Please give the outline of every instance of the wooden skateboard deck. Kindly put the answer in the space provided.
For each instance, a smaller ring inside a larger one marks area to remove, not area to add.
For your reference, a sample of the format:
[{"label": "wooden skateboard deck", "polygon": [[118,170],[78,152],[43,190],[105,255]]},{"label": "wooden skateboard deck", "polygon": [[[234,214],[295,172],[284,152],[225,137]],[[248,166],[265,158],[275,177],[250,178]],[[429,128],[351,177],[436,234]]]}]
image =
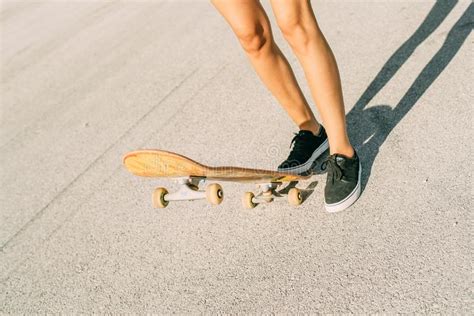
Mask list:
[{"label": "wooden skateboard deck", "polygon": [[297,181],[306,179],[310,177],[268,170],[244,168],[230,166],[214,167],[206,166],[184,156],[171,152],[160,150],[138,150],[126,154],[123,160],[125,167],[132,173],[138,176],[147,177],[168,178],[201,177],[210,180],[255,183],[267,183]]},{"label": "wooden skateboard deck", "polygon": [[[146,149],[129,152],[124,156],[123,162],[127,170],[135,175],[143,177],[170,178],[177,179],[181,184],[180,190],[170,194],[166,188],[157,188],[153,194],[153,206],[161,208],[166,207],[170,201],[206,199],[212,204],[221,204],[223,197],[223,189],[217,182],[207,185],[206,190],[200,190],[199,186],[206,181],[224,181],[244,183],[254,183],[259,185],[260,190],[256,195],[252,192],[246,192],[242,200],[245,207],[252,208],[261,202],[271,202],[276,198],[282,197],[281,194],[277,194],[275,190],[281,183],[304,180],[310,177],[268,170],[244,168],[229,166],[213,167],[204,165],[186,157],[172,152],[160,150]],[[291,188],[288,193],[288,201],[293,205],[300,205],[302,201],[300,190],[296,188]]]}]

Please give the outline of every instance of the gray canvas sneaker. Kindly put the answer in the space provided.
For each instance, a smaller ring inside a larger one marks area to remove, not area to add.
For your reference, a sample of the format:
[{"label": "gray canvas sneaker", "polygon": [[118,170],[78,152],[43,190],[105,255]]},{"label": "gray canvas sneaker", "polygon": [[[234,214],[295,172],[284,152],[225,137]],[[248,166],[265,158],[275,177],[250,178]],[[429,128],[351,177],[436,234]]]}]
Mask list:
[{"label": "gray canvas sneaker", "polygon": [[341,154],[335,154],[331,155],[323,162],[322,167],[323,171],[327,169],[327,177],[325,189],[325,207],[328,212],[336,212],[344,210],[350,206],[359,198],[361,191],[361,172],[362,170],[359,158],[354,149],[354,156],[351,158]]}]

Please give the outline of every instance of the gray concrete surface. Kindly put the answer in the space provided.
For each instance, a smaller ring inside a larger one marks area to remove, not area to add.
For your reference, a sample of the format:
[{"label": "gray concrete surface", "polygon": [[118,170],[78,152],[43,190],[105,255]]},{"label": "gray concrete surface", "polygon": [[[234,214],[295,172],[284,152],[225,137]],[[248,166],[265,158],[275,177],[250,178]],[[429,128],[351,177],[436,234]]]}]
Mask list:
[{"label": "gray concrete surface", "polygon": [[[328,214],[323,209],[324,174],[298,185],[316,187],[301,207],[293,208],[284,203],[261,206],[251,211],[240,207],[241,193],[253,186],[225,184],[226,198],[222,205],[214,208],[201,201],[176,203],[159,212],[150,207],[150,193],[155,185],[171,185],[164,181],[133,177],[121,166],[121,157],[126,151],[146,147],[180,152],[206,164],[273,168],[285,157],[295,127],[262,85],[225,22],[207,1],[37,2],[2,1],[0,12],[1,34],[1,115],[0,312],[5,313],[58,312],[257,313],[265,312],[378,313],[472,313],[472,145],[473,15],[471,1],[383,1],[314,1],[314,9],[337,58],[343,82],[350,136],[364,163],[363,195],[346,213]],[[297,61],[275,27],[276,40],[287,55],[308,98],[309,91]]]}]

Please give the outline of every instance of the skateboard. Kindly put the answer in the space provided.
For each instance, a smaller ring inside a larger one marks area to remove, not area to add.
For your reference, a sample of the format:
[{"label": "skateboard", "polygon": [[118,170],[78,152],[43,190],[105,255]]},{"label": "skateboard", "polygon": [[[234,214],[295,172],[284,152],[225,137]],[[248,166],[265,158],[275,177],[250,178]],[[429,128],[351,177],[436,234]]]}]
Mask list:
[{"label": "skateboard", "polygon": [[[243,206],[250,209],[261,203],[269,203],[284,197],[282,193],[275,190],[285,183],[309,179],[310,175],[304,176],[268,170],[244,168],[229,166],[213,167],[204,165],[186,157],[169,151],[144,149],[130,152],[124,156],[123,162],[127,170],[135,175],[143,177],[168,178],[176,180],[180,185],[177,191],[170,193],[166,188],[160,187],[156,188],[152,195],[152,203],[155,208],[164,208],[172,201],[182,201],[206,199],[211,205],[218,205],[223,201],[224,195],[222,186],[217,182],[222,181],[242,183],[253,183],[257,185],[257,192],[245,192],[242,198]],[[300,205],[303,201],[301,190],[293,186],[288,192],[287,199],[291,205]]]}]

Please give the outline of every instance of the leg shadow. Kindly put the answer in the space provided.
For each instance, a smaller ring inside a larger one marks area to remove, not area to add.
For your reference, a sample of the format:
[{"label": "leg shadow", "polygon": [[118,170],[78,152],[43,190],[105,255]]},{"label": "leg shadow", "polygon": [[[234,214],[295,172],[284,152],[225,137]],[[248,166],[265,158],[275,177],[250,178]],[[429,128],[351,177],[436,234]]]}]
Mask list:
[{"label": "leg shadow", "polygon": [[347,115],[347,122],[348,132],[351,137],[351,142],[356,149],[363,165],[362,181],[362,191],[364,190],[370,176],[373,163],[381,146],[393,129],[413,107],[424,93],[443,71],[459,50],[472,30],[474,22],[474,6],[472,2],[461,17],[449,32],[443,45],[424,68],[411,86],[396,106],[382,105],[375,106],[365,109],[370,101],[386,84],[401,67],[414,51],[443,21],[458,1],[438,0],[426,18],[417,30],[389,59],[366,90]]}]

